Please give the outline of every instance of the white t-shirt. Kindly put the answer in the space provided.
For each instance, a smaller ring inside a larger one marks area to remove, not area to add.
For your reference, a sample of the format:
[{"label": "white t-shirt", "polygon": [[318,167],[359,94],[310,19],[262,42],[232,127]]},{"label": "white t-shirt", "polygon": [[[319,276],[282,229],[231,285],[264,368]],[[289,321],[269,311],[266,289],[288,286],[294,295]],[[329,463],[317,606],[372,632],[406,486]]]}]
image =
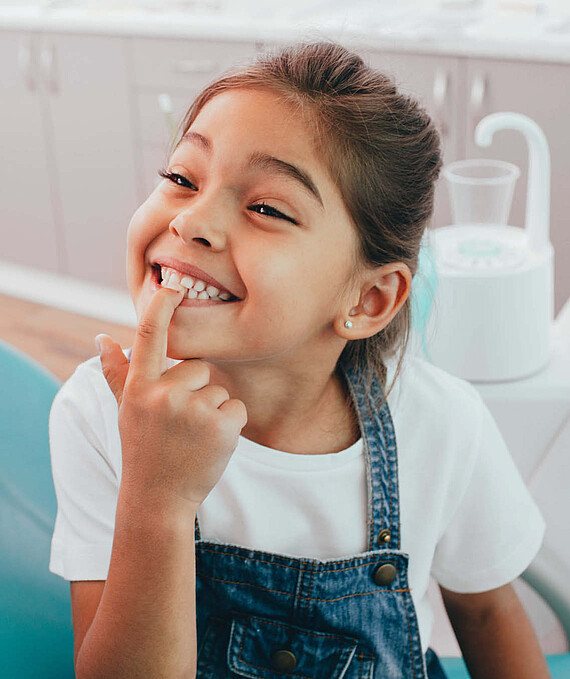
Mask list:
[{"label": "white t-shirt", "polygon": [[[536,555],[544,537],[545,523],[514,464],[496,424],[478,391],[467,381],[454,376],[416,356],[408,356],[388,400],[395,429],[398,457],[402,550],[409,554],[409,583],[417,613],[423,650],[428,648],[434,616],[427,595],[430,574],[445,588],[459,592],[480,592],[498,587],[519,577]],[[366,475],[362,439],[342,452],[318,455],[293,454],[265,447],[241,436],[223,475],[197,511],[202,539],[300,557],[335,559],[362,553],[367,549],[367,518]],[[98,355],[80,364],[56,395],[50,412],[49,429],[52,467],[58,507],[52,542],[49,570],[67,580],[106,580],[112,551],[115,512],[121,476],[121,451],[117,403],[103,375]],[[387,362],[389,387],[396,368],[396,359]],[[180,361],[167,359],[168,368]]]}]

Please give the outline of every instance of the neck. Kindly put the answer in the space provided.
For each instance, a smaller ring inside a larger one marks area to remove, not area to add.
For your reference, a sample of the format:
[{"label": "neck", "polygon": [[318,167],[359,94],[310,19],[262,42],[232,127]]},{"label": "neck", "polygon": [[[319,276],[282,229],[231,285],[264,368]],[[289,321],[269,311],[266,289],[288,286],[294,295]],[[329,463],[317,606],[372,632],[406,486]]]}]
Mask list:
[{"label": "neck", "polygon": [[292,365],[267,367],[260,369],[259,365],[247,364],[234,365],[228,370],[227,366],[208,361],[211,373],[210,383],[224,386],[232,398],[238,398],[244,402],[249,418],[241,432],[242,436],[262,445],[287,452],[299,454],[323,454],[341,451],[357,441],[360,436],[358,422],[349,399],[348,389],[340,372],[335,370],[337,356],[333,361],[312,364],[310,368]]}]

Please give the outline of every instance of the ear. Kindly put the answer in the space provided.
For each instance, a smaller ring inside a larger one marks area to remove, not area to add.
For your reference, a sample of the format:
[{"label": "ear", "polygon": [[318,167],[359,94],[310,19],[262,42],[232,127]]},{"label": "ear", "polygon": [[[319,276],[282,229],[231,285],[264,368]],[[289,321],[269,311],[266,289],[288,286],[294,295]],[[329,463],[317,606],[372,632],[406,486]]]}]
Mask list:
[{"label": "ear", "polygon": [[[367,338],[376,334],[386,327],[398,312],[405,302],[411,291],[412,275],[408,266],[402,262],[398,262],[379,267],[361,284],[360,297],[358,304],[349,310],[346,315],[335,322],[337,333],[344,338],[350,340]],[[346,328],[344,324],[346,320],[351,320],[352,328]]]}]

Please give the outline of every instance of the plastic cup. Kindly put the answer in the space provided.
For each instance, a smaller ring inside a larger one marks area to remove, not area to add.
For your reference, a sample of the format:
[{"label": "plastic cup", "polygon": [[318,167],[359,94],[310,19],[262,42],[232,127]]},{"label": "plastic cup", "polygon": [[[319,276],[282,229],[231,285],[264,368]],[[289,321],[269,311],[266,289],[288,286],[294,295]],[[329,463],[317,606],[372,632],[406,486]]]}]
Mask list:
[{"label": "plastic cup", "polygon": [[485,159],[468,159],[451,163],[443,167],[442,172],[447,181],[451,205],[453,224],[507,224],[509,216],[515,184],[520,174],[520,169],[515,165],[505,161]]}]

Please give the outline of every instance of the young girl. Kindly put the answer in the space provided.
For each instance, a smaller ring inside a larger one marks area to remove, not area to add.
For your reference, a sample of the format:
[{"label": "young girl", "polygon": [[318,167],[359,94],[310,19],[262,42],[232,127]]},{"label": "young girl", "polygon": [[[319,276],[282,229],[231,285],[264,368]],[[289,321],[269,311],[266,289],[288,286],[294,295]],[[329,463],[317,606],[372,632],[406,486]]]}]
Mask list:
[{"label": "young girl", "polygon": [[182,135],[160,174],[163,179],[135,213],[128,230],[128,283],[139,321],[132,352],[101,335],[101,354],[81,364],[56,396],[50,417],[52,465],[58,505],[49,570],[70,581],[77,678],[174,678],[432,679],[446,676],[428,643],[433,622],[427,594],[430,573],[437,581],[472,678],[539,679],[549,676],[537,640],[510,583],[528,566],[541,545],[545,526],[480,395],[473,386],[417,357],[404,356],[410,324],[410,292],[422,236],[432,212],[434,187],[441,165],[438,135],[424,110],[339,44],[298,45],[214,82],[199,95],[182,122]]}]

